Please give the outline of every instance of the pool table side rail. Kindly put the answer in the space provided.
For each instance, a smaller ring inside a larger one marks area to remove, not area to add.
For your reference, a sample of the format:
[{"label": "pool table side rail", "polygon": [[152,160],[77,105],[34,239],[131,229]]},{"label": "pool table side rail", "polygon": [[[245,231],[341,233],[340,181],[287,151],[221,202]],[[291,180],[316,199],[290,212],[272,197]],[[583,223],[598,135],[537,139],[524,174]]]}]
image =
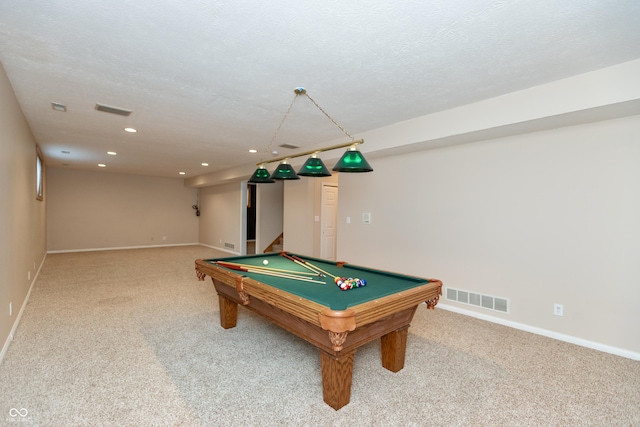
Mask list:
[{"label": "pool table side rail", "polygon": [[430,281],[420,286],[409,289],[355,306],[351,307],[356,313],[356,321],[359,326],[368,324],[393,313],[401,310],[416,306],[422,303],[426,303],[428,309],[434,309],[442,292],[442,281],[435,279],[427,279]]}]

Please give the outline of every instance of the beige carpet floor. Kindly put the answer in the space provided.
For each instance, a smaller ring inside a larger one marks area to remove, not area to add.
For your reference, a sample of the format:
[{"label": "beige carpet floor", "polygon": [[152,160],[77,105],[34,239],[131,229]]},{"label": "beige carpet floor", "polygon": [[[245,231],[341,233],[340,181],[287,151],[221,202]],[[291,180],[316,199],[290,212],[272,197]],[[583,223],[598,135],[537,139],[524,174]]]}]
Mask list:
[{"label": "beige carpet floor", "polygon": [[36,282],[18,328],[0,368],[0,425],[82,426],[640,426],[640,362],[603,353],[438,309],[431,311],[420,305],[409,332],[405,369],[394,374],[381,367],[379,344],[374,341],[356,352],[350,404],[336,412],[322,401],[319,354],[316,348],[241,307],[237,327],[226,331],[219,326],[217,295],[210,280],[198,282],[192,265],[195,259],[226,255],[202,246],[49,254]]}]

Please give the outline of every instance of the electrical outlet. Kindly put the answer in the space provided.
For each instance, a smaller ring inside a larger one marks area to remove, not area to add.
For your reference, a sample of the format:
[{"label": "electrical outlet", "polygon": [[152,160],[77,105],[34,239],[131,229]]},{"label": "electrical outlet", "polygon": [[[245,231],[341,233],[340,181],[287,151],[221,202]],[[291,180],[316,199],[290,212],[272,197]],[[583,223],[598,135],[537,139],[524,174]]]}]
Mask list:
[{"label": "electrical outlet", "polygon": [[12,314],[12,302],[10,302],[9,305],[9,315],[11,318]]},{"label": "electrical outlet", "polygon": [[561,316],[563,316],[563,305],[561,304],[554,304],[554,315]]}]

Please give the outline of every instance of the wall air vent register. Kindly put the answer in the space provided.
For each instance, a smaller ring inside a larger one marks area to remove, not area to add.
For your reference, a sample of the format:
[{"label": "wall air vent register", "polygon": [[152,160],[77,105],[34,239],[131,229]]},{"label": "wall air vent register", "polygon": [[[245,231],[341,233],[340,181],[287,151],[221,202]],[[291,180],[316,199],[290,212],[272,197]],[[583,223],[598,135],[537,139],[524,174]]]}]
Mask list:
[{"label": "wall air vent register", "polygon": [[504,313],[508,313],[508,299],[481,294],[452,288],[446,288],[446,299],[453,301],[483,308]]}]

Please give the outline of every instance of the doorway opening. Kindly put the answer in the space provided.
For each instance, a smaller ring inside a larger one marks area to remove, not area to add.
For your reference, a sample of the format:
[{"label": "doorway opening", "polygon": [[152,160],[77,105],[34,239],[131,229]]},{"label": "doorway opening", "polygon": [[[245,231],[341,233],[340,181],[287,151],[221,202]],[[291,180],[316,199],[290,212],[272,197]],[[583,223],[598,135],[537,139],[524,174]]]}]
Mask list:
[{"label": "doorway opening", "polygon": [[256,208],[257,200],[256,196],[257,190],[256,185],[251,183],[247,183],[247,196],[246,219],[246,254],[248,255],[256,253],[256,218],[257,206]]}]

